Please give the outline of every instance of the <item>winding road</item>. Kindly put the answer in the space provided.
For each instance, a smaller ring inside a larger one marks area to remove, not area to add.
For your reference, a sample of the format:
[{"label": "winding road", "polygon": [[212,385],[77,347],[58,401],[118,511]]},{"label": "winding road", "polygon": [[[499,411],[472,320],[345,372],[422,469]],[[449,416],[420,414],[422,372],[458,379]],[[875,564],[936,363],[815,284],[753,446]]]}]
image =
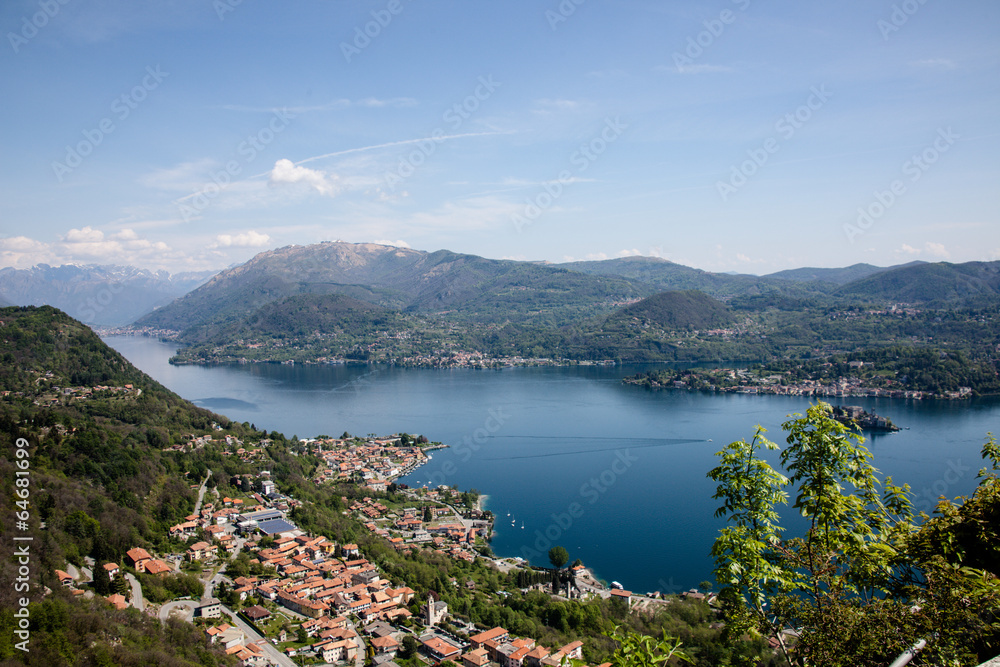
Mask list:
[{"label": "winding road", "polygon": [[262,647],[265,654],[272,663],[286,667],[297,667],[295,662],[286,656],[280,651],[266,638],[261,635],[251,626],[244,621],[231,609],[223,605],[222,608],[223,612],[230,615],[233,619],[233,623],[243,631],[246,635],[248,642],[255,642]]},{"label": "winding road", "polygon": [[140,582],[130,573],[125,573],[125,576],[131,587],[132,595],[132,606],[141,612],[144,612],[146,608],[145,602],[143,596]]}]

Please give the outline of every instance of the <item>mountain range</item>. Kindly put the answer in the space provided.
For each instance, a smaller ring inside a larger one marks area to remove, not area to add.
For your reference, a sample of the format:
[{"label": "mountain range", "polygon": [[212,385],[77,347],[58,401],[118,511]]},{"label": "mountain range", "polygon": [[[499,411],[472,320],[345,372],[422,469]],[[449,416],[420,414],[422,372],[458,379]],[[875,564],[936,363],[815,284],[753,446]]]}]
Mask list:
[{"label": "mountain range", "polygon": [[535,321],[559,326],[598,315],[607,315],[624,306],[665,291],[695,290],[724,301],[794,299],[816,302],[870,301],[928,302],[1000,295],[1000,263],[935,264],[917,263],[885,268],[862,264],[840,269],[798,269],[765,276],[731,275],[706,272],[657,258],[633,257],[600,261],[557,264],[491,259],[443,250],[430,252],[373,244],[330,242],[306,246],[290,246],[261,253],[244,264],[224,271],[187,295],[137,321],[139,325],[178,330],[240,318],[266,304],[300,295],[338,294],[381,307],[413,313],[442,314],[481,321]]},{"label": "mountain range", "polygon": [[105,326],[123,326],[189,292],[213,275],[215,271],[171,274],[164,271],[153,272],[131,266],[97,265],[76,266],[66,265],[55,267],[43,263],[28,269],[0,268],[0,305],[51,305],[90,325]]},{"label": "mountain range", "polygon": [[[229,344],[254,336],[301,337],[343,332],[363,359],[378,332],[422,331],[422,348],[433,349],[443,330],[462,337],[458,348],[543,354],[576,354],[578,358],[621,358],[618,348],[627,347],[644,359],[681,358],[664,352],[666,332],[724,328],[753,314],[754,325],[771,331],[742,352],[750,358],[789,336],[786,345],[815,346],[831,326],[824,312],[834,309],[903,303],[927,308],[980,307],[1000,304],[1000,262],[913,263],[890,267],[858,264],[840,269],[800,268],[763,276],[711,273],[654,257],[632,257],[590,262],[550,263],[492,259],[444,250],[429,252],[368,243],[329,242],[306,246],[290,246],[262,252],[246,262],[213,275],[154,273],[132,267],[72,266],[0,270],[0,298],[16,304],[51,304],[91,324],[140,326],[177,331],[183,344]],[[911,329],[897,327],[893,340],[915,339]],[[842,341],[858,343],[853,332]]]}]

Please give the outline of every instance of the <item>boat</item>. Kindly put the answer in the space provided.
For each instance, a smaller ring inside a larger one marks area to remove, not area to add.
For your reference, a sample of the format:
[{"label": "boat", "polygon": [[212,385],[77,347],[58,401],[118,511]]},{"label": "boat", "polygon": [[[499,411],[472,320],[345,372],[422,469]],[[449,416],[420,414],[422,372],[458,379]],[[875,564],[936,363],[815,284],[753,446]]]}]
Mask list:
[{"label": "boat", "polygon": [[522,522],[521,529],[524,529],[525,527],[523,521]]}]

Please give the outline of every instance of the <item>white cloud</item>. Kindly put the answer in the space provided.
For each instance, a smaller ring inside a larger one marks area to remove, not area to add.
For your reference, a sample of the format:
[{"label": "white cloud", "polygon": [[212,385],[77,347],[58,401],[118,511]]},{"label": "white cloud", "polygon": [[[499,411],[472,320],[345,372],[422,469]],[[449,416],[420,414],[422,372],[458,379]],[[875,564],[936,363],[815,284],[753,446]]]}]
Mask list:
[{"label": "white cloud", "polygon": [[615,255],[616,258],[628,257],[631,256],[640,256],[643,254],[637,249],[625,249],[618,251]]},{"label": "white cloud", "polygon": [[18,236],[0,239],[0,266],[6,267],[25,268],[41,263],[58,264],[58,260],[50,250],[49,245],[24,236]]},{"label": "white cloud", "polygon": [[925,245],[925,249],[928,255],[934,257],[938,257],[943,259],[947,259],[951,256],[943,244],[930,242],[926,242]]},{"label": "white cloud", "polygon": [[304,183],[321,194],[328,195],[337,195],[339,190],[335,183],[339,178],[335,175],[328,175],[322,171],[295,165],[290,159],[279,159],[270,173],[269,181],[272,185]]},{"label": "white cloud", "polygon": [[933,258],[948,259],[952,256],[942,243],[926,242],[922,248],[917,248],[904,243],[899,249],[895,251],[898,254],[913,256],[925,255]]},{"label": "white cloud", "polygon": [[89,226],[86,226],[82,229],[71,228],[65,236],[65,240],[70,243],[79,243],[83,244],[96,243],[100,243],[104,238],[104,234],[100,230],[96,230]]},{"label": "white cloud", "polygon": [[707,64],[708,63],[699,63],[701,64],[682,65],[661,65],[654,68],[654,71],[665,72],[672,72],[682,74],[700,74],[723,73],[734,72],[733,68],[727,66]]},{"label": "white cloud", "polygon": [[369,97],[361,100],[356,103],[358,106],[379,108],[383,107],[404,108],[412,107],[418,104],[416,100],[412,98],[404,97],[392,98],[384,100]]},{"label": "white cloud", "polygon": [[957,65],[954,61],[944,58],[932,58],[919,60],[912,63],[914,66],[932,69],[947,70],[955,69]]},{"label": "white cloud", "polygon": [[279,110],[293,114],[297,114],[321,111],[336,111],[354,107],[373,108],[406,108],[418,105],[417,100],[407,97],[402,97],[383,99],[370,97],[358,100],[343,98],[336,99],[322,104],[310,105],[284,105],[269,107],[238,105],[223,105],[223,109],[231,111],[253,113],[271,113]]},{"label": "white cloud", "polygon": [[97,263],[102,264],[123,264],[166,269],[176,272],[178,261],[186,261],[187,256],[174,250],[164,242],[141,238],[132,229],[124,229],[109,236],[99,229],[86,226],[81,229],[72,228],[56,241],[44,242],[22,236],[0,239],[0,266],[26,268],[41,263],[56,265]]},{"label": "white cloud", "polygon": [[216,236],[216,247],[260,247],[265,246],[270,243],[271,239],[268,235],[266,235],[252,230],[234,235],[226,234],[220,234]]},{"label": "white cloud", "polygon": [[411,248],[410,244],[402,240],[391,241],[387,240],[376,240],[372,243],[379,245],[391,246],[401,248]]},{"label": "white cloud", "polygon": [[535,107],[531,112],[540,115],[548,115],[562,113],[570,113],[578,111],[583,108],[584,103],[578,101],[565,99],[540,99],[535,101]]},{"label": "white cloud", "polygon": [[125,228],[115,234],[112,234],[112,238],[128,241],[138,240],[138,236],[135,231],[129,228]]}]

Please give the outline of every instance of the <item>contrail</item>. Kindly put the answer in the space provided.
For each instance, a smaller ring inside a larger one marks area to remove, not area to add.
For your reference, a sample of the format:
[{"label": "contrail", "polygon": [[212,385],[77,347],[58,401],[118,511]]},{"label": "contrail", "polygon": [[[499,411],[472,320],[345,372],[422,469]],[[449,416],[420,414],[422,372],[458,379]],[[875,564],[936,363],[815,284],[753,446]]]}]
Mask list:
[{"label": "contrail", "polygon": [[[490,131],[486,132],[468,133],[449,135],[424,137],[413,139],[390,142],[375,145],[353,148],[343,150],[306,158],[292,164],[296,166],[322,159],[366,151],[403,145],[408,145],[430,140],[437,142],[460,138],[508,134],[513,134],[515,131]],[[174,204],[181,202],[203,193],[205,190],[200,190],[175,200]],[[271,170],[250,176],[243,180],[248,180],[270,175]]]}]

